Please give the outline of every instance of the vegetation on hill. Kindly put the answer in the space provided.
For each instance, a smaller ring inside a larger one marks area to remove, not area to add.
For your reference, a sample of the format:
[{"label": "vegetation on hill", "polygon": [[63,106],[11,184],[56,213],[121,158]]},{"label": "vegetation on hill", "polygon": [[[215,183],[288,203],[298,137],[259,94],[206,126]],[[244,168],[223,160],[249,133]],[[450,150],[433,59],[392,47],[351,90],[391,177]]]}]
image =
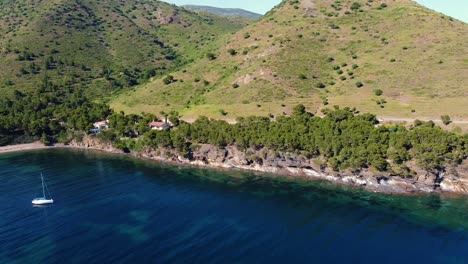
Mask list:
[{"label": "vegetation on hill", "polygon": [[0,94],[11,95],[15,89],[24,92],[34,92],[36,86],[45,78],[51,79],[59,86],[75,86],[84,87],[87,94],[104,94],[143,83],[155,76],[161,76],[203,56],[206,50],[214,49],[225,34],[233,33],[246,25],[246,21],[238,19],[228,19],[208,14],[200,14],[158,1],[127,0],[123,1],[112,0],[96,1],[88,0],[38,1],[19,0],[17,1],[0,1]]},{"label": "vegetation on hill", "polygon": [[[118,127],[106,133],[115,133],[114,138],[117,145],[124,149],[138,150],[148,146],[155,148],[172,148],[187,156],[199,144],[210,144],[223,148],[230,145],[235,145],[242,150],[257,149],[272,150],[279,154],[290,153],[308,158],[315,158],[322,161],[324,166],[329,167],[336,171],[350,170],[356,172],[366,168],[373,168],[378,171],[385,172],[405,177],[413,176],[415,167],[437,174],[445,170],[448,165],[456,166],[468,157],[468,135],[462,136],[447,132],[436,126],[432,122],[415,124],[410,130],[402,126],[376,126],[377,122],[376,117],[370,114],[360,115],[355,115],[353,109],[325,109],[323,118],[317,117],[310,113],[306,112],[304,105],[298,105],[291,116],[278,118],[275,122],[265,117],[255,117],[239,118],[237,124],[229,124],[225,121],[211,120],[205,117],[201,117],[191,124],[182,121],[174,131],[149,131],[137,138],[120,140],[120,136],[130,136],[124,132],[126,127]],[[251,157],[255,160],[261,160],[263,157]],[[135,126],[131,121],[131,126]]]},{"label": "vegetation on hill", "polygon": [[[450,125],[452,117],[465,116],[467,61],[466,24],[435,13],[406,0],[355,1],[341,0],[286,0],[262,19],[230,36],[225,35],[242,27],[246,20],[230,19],[196,13],[156,1],[129,0],[35,1],[0,1],[0,145],[24,142],[40,139],[46,144],[79,140],[98,121],[107,118],[111,127],[96,136],[123,150],[159,149],[189,157],[200,144],[209,144],[222,148],[234,146],[248,154],[250,150],[288,154],[315,160],[322,167],[337,171],[358,172],[367,169],[410,178],[420,169],[437,175],[453,166],[457,166],[468,157],[468,136],[445,131],[430,122],[417,121],[409,128],[398,125],[382,126],[372,114],[357,114],[356,108],[344,107],[325,108],[328,104],[358,106],[361,110],[398,115],[428,113],[440,117],[445,125]],[[155,131],[149,129],[148,122],[158,119],[155,112],[167,117],[175,126],[173,130]],[[235,125],[201,116],[192,124],[180,120],[181,115],[205,115],[231,117],[240,116]],[[120,90],[112,102],[113,109],[97,96]],[[248,157],[261,165],[262,155]]]},{"label": "vegetation on hill", "polygon": [[77,138],[92,127],[94,122],[106,117],[113,112],[108,105],[101,103],[94,103],[84,96],[84,92],[82,88],[76,89],[72,88],[62,89],[55,85],[49,82],[45,82],[41,86],[34,94],[25,94],[15,89],[13,98],[0,97],[0,146],[17,143],[24,143],[34,141],[40,139],[44,144],[48,145],[55,142],[67,142],[73,138]]},{"label": "vegetation on hill", "polygon": [[186,8],[187,9],[205,12],[210,13],[217,15],[231,17],[241,17],[251,19],[257,19],[261,17],[262,17],[262,15],[242,9],[236,8],[221,8],[209,6],[191,5],[183,5],[182,7]]},{"label": "vegetation on hill", "polygon": [[[404,177],[412,177],[415,173],[415,169],[421,169],[437,175],[451,166],[455,167],[468,157],[468,134],[460,135],[445,131],[435,126],[433,122],[418,122],[410,129],[398,125],[388,126],[379,126],[375,115],[368,114],[356,115],[354,109],[323,109],[324,118],[309,113],[303,105],[296,106],[291,116],[280,117],[275,120],[265,117],[252,116],[238,119],[236,124],[201,117],[191,124],[179,120],[180,116],[177,112],[163,113],[176,127],[171,130],[157,131],[149,129],[149,122],[159,119],[153,114],[138,115],[113,112],[106,104],[89,102],[80,90],[63,90],[50,83],[46,83],[33,95],[26,95],[16,90],[14,98],[0,100],[0,145],[40,138],[46,145],[55,142],[67,143],[73,139],[78,140],[91,128],[93,122],[107,118],[111,129],[100,132],[98,137],[125,151],[139,151],[145,148],[175,150],[178,154],[188,157],[198,144],[209,144],[222,148],[233,145],[247,153],[249,149],[272,151],[278,154],[291,154],[320,162],[322,167],[338,171],[349,171],[356,172],[370,168],[374,170]],[[261,164],[261,156],[249,157]]]},{"label": "vegetation on hill", "polygon": [[158,79],[141,86],[134,91],[124,92],[111,101],[112,107],[132,113],[176,110],[188,117],[195,117],[202,114],[217,118],[243,116],[255,114],[280,116],[291,113],[293,106],[301,102],[316,113],[329,104],[352,107],[386,116],[438,118],[445,114],[455,117],[466,117],[468,62],[466,58],[468,51],[468,26],[464,23],[425,8],[410,0],[285,0],[260,20],[234,34],[225,45],[207,56],[171,74],[175,81],[167,84]]}]

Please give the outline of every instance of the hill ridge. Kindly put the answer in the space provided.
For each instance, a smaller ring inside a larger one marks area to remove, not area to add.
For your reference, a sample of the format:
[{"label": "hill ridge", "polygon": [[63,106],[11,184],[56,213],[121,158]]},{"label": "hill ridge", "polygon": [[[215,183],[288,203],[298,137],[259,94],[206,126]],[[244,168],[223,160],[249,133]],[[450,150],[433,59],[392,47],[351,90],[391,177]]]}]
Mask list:
[{"label": "hill ridge", "polygon": [[21,0],[0,2],[0,59],[0,89],[5,94],[10,94],[16,89],[25,92],[33,91],[38,83],[42,83],[45,76],[57,86],[72,85],[87,85],[91,94],[106,94],[117,89],[124,89],[146,81],[153,76],[162,75],[202,56],[205,50],[214,49],[221,38],[226,34],[232,33],[245,26],[247,21],[236,19],[227,19],[208,14],[199,14],[159,1],[128,0],[124,1],[112,0],[97,1],[85,0],[37,1]]},{"label": "hill ridge", "polygon": [[211,6],[203,5],[183,5],[181,6],[187,9],[206,12],[218,15],[225,16],[229,16],[242,17],[252,19],[257,19],[261,17],[262,17],[262,15],[257,13],[240,8],[224,8]]},{"label": "hill ridge", "polygon": [[[437,118],[444,114],[461,117],[468,117],[465,106],[468,101],[468,90],[466,86],[468,73],[467,44],[464,40],[468,35],[467,24],[437,13],[411,1],[404,0],[355,1],[311,0],[288,0],[281,3],[261,19],[236,33],[219,49],[210,56],[197,61],[172,75],[183,82],[176,82],[166,85],[159,80],[141,87],[134,92],[124,94],[111,103],[117,108],[129,111],[141,109],[145,111],[178,110],[189,117],[202,114],[214,117],[232,117],[257,114],[277,116],[289,113],[295,104],[303,103],[313,112],[318,112],[323,108],[335,105],[354,107],[380,115],[416,118],[420,116]],[[149,96],[151,92],[159,98]],[[414,28],[407,25],[419,25]]]}]

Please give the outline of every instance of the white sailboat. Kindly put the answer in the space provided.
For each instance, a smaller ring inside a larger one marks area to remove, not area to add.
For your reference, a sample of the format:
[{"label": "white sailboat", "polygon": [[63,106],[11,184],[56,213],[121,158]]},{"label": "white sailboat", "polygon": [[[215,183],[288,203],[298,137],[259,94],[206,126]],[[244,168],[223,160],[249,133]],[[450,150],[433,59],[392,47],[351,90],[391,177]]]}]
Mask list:
[{"label": "white sailboat", "polygon": [[[41,176],[43,193],[43,197],[36,198],[32,200],[32,204],[36,205],[40,205],[49,204],[53,203],[54,201],[51,196],[46,184],[45,184],[43,176],[41,171]],[[46,188],[49,195],[49,199],[46,198],[45,190]]]}]

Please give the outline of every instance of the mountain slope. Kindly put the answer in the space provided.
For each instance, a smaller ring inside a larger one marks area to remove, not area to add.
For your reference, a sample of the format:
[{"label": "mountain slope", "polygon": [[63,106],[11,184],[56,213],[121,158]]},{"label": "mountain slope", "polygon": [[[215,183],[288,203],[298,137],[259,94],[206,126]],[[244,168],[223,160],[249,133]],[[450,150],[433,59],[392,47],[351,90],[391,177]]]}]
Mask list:
[{"label": "mountain slope", "polygon": [[183,5],[184,8],[192,10],[205,12],[215,14],[215,15],[226,16],[242,17],[250,19],[257,19],[261,17],[262,17],[262,15],[242,9],[234,8],[221,8],[208,6],[192,5]]},{"label": "mountain slope", "polygon": [[0,90],[4,94],[9,93],[16,89],[26,91],[34,90],[45,78],[60,86],[73,84],[77,84],[90,87],[89,91],[99,93],[133,85],[156,74],[162,74],[202,55],[204,50],[216,47],[216,41],[226,34],[236,31],[245,25],[245,21],[227,19],[207,14],[200,14],[157,1],[128,0],[124,1],[112,0],[95,1],[89,0],[64,0],[44,1],[21,0],[17,1],[0,1]]},{"label": "mountain slope", "polygon": [[112,105],[118,109],[136,112],[142,111],[153,112],[172,109],[180,110],[187,117],[203,114],[216,117],[271,113],[276,116],[289,112],[296,103],[304,103],[312,112],[331,105],[348,106],[386,116],[415,117],[438,117],[442,114],[467,118],[468,84],[468,25],[434,12],[408,0],[353,1],[349,0],[289,0],[283,2],[260,20],[236,33],[211,57],[207,57],[172,74],[177,81],[166,85],[160,79],[139,88],[134,92],[125,93],[113,100]]}]

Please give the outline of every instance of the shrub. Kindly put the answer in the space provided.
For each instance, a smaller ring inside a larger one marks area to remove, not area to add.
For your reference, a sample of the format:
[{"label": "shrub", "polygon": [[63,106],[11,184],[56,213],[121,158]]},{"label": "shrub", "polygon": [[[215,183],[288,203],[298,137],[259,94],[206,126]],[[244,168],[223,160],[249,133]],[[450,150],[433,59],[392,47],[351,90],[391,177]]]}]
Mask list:
[{"label": "shrub", "polygon": [[441,119],[444,125],[448,125],[452,122],[449,116],[448,115],[445,115],[441,116]]},{"label": "shrub", "polygon": [[334,67],[333,65],[333,70],[339,70],[340,68],[340,66],[339,65],[335,65]]},{"label": "shrub", "polygon": [[375,89],[374,92],[376,96],[381,96],[383,93],[384,92],[380,89]]},{"label": "shrub", "polygon": [[51,137],[46,134],[47,133],[42,133],[41,140],[40,138],[41,143],[42,143],[46,146],[51,146],[52,144]]},{"label": "shrub", "polygon": [[319,82],[315,84],[315,87],[320,88],[325,88],[326,87],[325,84],[321,83],[323,82]]},{"label": "shrub", "polygon": [[328,63],[329,62],[333,62],[335,59],[334,58],[330,56],[330,57],[327,58]]},{"label": "shrub", "polygon": [[233,88],[238,88],[239,86],[239,84],[235,83],[233,84],[232,85]]},{"label": "shrub", "polygon": [[167,76],[162,79],[164,80],[162,80],[164,84],[168,85],[174,82],[175,82],[174,76],[170,75],[167,75]]},{"label": "shrub", "polygon": [[216,59],[216,55],[213,53],[210,52],[206,54],[206,57],[210,60],[215,60]]},{"label": "shrub", "polygon": [[306,113],[306,109],[304,105],[302,104],[298,104],[300,105],[295,106],[293,109],[292,115],[302,115]]},{"label": "shrub", "polygon": [[414,126],[417,127],[418,127],[424,124],[424,122],[420,120],[416,119],[414,122]]},{"label": "shrub", "polygon": [[357,2],[354,2],[351,6],[351,10],[357,10],[361,8],[361,4]]},{"label": "shrub", "polygon": [[357,69],[359,66],[357,64],[353,64],[352,67],[353,69]]},{"label": "shrub", "polygon": [[322,102],[324,105],[328,105],[329,103],[328,98],[327,97],[323,97],[322,100]]},{"label": "shrub", "polygon": [[352,57],[353,59],[357,59],[359,57],[357,55],[353,55]]},{"label": "shrub", "polygon": [[233,56],[237,54],[237,51],[233,49],[229,49],[228,52],[231,56]]},{"label": "shrub", "polygon": [[225,109],[220,109],[219,112],[221,115],[225,116],[229,113],[224,110]]},{"label": "shrub", "polygon": [[343,75],[343,70],[339,69],[337,72],[337,74],[341,75],[342,73]]},{"label": "shrub", "polygon": [[380,108],[384,108],[386,103],[387,103],[383,98],[382,100],[378,100],[376,101],[377,105],[381,106],[380,107]]},{"label": "shrub", "polygon": [[360,88],[364,86],[362,82],[359,81],[355,83],[356,87]]},{"label": "shrub", "polygon": [[251,35],[247,32],[245,33],[244,33],[243,37],[244,35],[244,39],[246,39],[250,38]]},{"label": "shrub", "polygon": [[307,78],[307,76],[303,74],[299,74],[299,79],[304,80],[308,79]]}]

